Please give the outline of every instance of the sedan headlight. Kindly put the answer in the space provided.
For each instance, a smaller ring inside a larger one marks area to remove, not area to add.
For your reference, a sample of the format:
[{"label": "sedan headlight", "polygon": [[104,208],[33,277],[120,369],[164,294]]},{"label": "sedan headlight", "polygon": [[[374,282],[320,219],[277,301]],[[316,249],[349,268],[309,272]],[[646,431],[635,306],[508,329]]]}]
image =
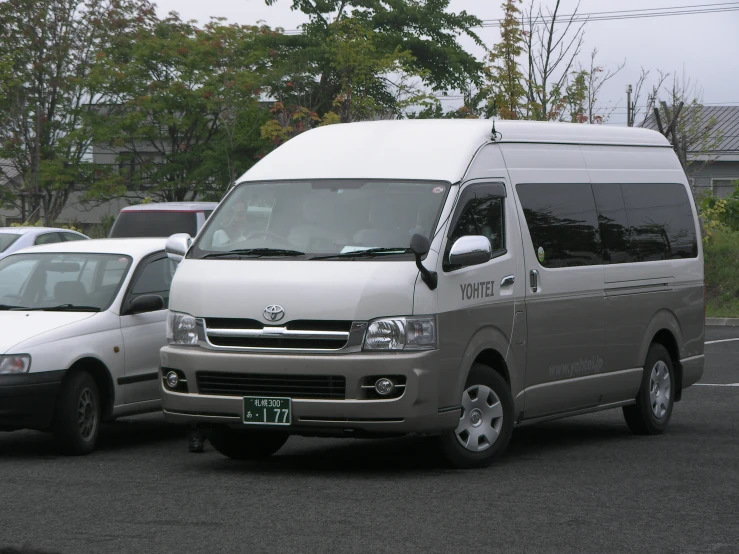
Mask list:
[{"label": "sedan headlight", "polygon": [[436,327],[436,319],[432,317],[396,317],[373,320],[369,325],[365,337],[364,350],[426,350],[435,349],[437,345]]},{"label": "sedan headlight", "polygon": [[31,363],[31,359],[30,355],[24,355],[14,355],[0,356],[0,374],[15,374],[26,373],[29,371]]},{"label": "sedan headlight", "polygon": [[167,337],[169,344],[180,345],[197,345],[198,341],[197,322],[196,318],[188,314],[170,311],[168,315],[167,324]]}]

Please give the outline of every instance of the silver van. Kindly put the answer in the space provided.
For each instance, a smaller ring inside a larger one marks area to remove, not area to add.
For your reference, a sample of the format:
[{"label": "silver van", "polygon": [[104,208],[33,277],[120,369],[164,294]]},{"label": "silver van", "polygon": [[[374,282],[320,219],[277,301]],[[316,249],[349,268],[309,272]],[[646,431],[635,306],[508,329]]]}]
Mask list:
[{"label": "silver van", "polygon": [[703,372],[704,312],[703,256],[694,201],[685,175],[670,145],[660,134],[645,129],[533,122],[428,120],[371,122],[320,127],[294,138],[261,160],[237,182],[194,241],[186,235],[171,236],[166,251],[180,264],[171,287],[168,344],[160,353],[163,408],[167,420],[207,425],[213,446],[226,456],[247,460],[272,455],[293,435],[383,436],[416,433],[432,436],[450,465],[463,468],[487,466],[505,450],[515,426],[618,407],[634,433],[657,434],[665,430],[684,389],[699,380]]}]

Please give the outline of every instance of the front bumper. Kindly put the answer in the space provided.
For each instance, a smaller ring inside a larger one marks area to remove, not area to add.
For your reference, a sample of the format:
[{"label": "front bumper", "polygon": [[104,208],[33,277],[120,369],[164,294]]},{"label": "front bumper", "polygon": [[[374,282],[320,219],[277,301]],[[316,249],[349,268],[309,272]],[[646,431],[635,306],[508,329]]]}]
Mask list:
[{"label": "front bumper", "polygon": [[[199,394],[196,373],[200,370],[240,374],[251,373],[283,375],[328,375],[343,376],[346,381],[346,398],[341,400],[309,399],[292,398],[292,425],[287,429],[293,434],[347,434],[362,432],[383,434],[432,433],[457,428],[461,406],[439,406],[440,391],[451,384],[440,382],[438,366],[439,351],[391,353],[362,353],[339,355],[273,354],[216,352],[205,349],[167,346],[161,350],[162,372],[175,368],[185,373],[190,393],[171,392],[162,385],[162,404],[166,420],[182,423],[219,423],[243,425],[243,398],[239,396],[220,396]],[[407,379],[404,393],[399,398],[374,400],[361,398],[361,382],[364,377],[378,375],[402,375]],[[285,431],[284,426],[274,429]]]},{"label": "front bumper", "polygon": [[35,373],[12,375],[0,375],[0,430],[33,429],[43,430],[49,428],[52,424],[57,394],[64,376],[65,371],[51,371]]}]

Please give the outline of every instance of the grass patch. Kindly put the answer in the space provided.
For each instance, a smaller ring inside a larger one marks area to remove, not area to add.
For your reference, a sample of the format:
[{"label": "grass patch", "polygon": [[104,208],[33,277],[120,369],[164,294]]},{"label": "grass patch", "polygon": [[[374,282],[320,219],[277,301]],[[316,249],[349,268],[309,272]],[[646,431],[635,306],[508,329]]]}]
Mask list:
[{"label": "grass patch", "polygon": [[739,232],[715,232],[707,244],[704,244],[705,274],[707,305],[706,316],[711,317],[739,317]]}]

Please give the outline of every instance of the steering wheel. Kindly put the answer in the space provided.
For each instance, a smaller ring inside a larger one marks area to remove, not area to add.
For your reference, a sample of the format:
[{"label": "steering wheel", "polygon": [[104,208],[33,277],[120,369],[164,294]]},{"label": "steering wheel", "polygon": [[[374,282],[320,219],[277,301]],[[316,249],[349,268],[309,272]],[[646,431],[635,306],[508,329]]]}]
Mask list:
[{"label": "steering wheel", "polygon": [[252,233],[245,237],[245,240],[250,240],[255,237],[259,237],[262,236],[266,238],[270,237],[277,240],[283,244],[290,246],[293,246],[288,240],[281,236],[273,232],[267,231],[257,231]]}]

